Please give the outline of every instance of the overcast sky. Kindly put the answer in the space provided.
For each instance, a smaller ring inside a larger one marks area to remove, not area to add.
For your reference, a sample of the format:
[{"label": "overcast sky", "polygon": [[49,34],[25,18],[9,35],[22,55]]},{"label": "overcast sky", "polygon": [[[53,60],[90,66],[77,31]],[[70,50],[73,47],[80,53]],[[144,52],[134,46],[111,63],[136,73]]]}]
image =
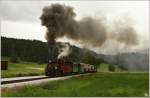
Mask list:
[{"label": "overcast sky", "polygon": [[[41,26],[41,22],[39,18],[42,13],[42,11],[43,7],[49,5],[53,3],[59,3],[71,6],[73,7],[76,14],[76,19],[81,19],[82,17],[89,16],[98,17],[105,16],[109,22],[121,16],[127,16],[131,18],[132,23],[133,23],[135,28],[138,32],[142,40],[143,39],[145,43],[149,38],[149,1],[19,1],[15,0],[17,1],[0,1],[0,7],[1,27],[1,35],[3,36],[16,38],[31,39],[35,39],[45,41],[44,35],[46,28],[45,28]],[[63,41],[68,41],[67,39],[63,39]]]}]

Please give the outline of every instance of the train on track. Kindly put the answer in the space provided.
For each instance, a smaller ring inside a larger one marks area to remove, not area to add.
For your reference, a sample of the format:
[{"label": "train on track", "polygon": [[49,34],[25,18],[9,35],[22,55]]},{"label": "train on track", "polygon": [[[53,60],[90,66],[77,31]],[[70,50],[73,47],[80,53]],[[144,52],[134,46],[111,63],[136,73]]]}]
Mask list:
[{"label": "train on track", "polygon": [[66,61],[58,59],[57,60],[49,61],[49,62],[46,67],[45,70],[45,75],[48,76],[52,77],[59,76],[71,75],[76,74],[91,73],[97,72],[97,67],[93,65],[82,63],[75,63],[68,61]]}]

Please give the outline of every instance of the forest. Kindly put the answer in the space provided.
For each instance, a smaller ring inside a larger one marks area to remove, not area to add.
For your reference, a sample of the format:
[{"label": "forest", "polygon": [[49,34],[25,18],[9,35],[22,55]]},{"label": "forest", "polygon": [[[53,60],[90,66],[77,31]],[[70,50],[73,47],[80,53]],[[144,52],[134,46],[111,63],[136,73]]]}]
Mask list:
[{"label": "forest", "polygon": [[[48,47],[46,42],[44,42],[36,40],[31,40],[19,39],[11,38],[1,37],[1,56],[4,57],[16,58],[25,61],[41,63],[46,63],[48,62],[50,53],[48,51]],[[73,62],[80,62],[92,64],[97,65],[104,61],[101,59],[96,57],[97,54],[94,52],[87,49],[85,49],[74,46],[71,45],[71,48],[72,52],[68,55],[67,60],[69,60]],[[60,42],[57,43],[60,44]]]}]

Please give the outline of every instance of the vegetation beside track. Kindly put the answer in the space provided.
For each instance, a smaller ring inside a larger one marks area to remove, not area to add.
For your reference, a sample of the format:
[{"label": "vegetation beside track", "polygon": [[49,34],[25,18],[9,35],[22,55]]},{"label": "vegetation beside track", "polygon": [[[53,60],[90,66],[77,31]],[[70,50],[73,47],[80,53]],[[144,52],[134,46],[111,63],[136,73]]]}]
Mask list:
[{"label": "vegetation beside track", "polygon": [[93,74],[86,76],[75,77],[70,79],[57,81],[53,82],[50,82],[46,84],[43,84],[39,86],[27,86],[19,89],[15,88],[14,90],[10,89],[6,89],[2,90],[2,96],[27,97],[37,97],[35,96],[41,97],[45,97],[54,96],[58,97],[62,96],[67,97],[71,96],[76,97],[96,97],[94,96],[101,97],[119,96],[123,97],[121,96],[129,97],[127,96],[137,97],[141,97],[148,96],[149,84],[148,73],[96,73],[94,74]]},{"label": "vegetation beside track", "polygon": [[9,62],[8,65],[8,70],[1,70],[1,76],[2,78],[15,77],[27,76],[31,76],[44,75],[44,66],[45,68],[46,64],[41,64],[30,62],[25,62],[13,63]]},{"label": "vegetation beside track", "polygon": [[[9,61],[8,66],[8,70],[2,70],[1,73],[1,77],[4,78],[15,77],[30,76],[44,75],[44,69],[46,65],[47,64],[40,64],[32,62],[28,62],[20,61],[17,63],[13,63]],[[109,64],[103,63],[101,63],[98,67],[98,72],[109,72],[108,68],[109,66]],[[115,66],[115,72],[130,72],[130,71],[124,71],[118,68],[117,69],[117,65],[113,65]],[[4,59],[4,57],[1,59],[5,60],[9,60],[11,58],[6,57],[8,58],[5,57]],[[133,71],[135,72],[143,72],[145,71]],[[132,70],[131,73],[132,72],[133,72]]]}]

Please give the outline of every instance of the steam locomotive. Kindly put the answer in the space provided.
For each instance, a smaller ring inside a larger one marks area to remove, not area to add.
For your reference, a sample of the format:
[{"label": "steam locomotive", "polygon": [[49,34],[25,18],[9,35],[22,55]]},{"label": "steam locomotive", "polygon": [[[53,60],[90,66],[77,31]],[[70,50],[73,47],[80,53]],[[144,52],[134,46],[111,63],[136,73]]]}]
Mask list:
[{"label": "steam locomotive", "polygon": [[50,60],[46,67],[45,70],[45,75],[48,76],[52,77],[59,76],[71,75],[75,74],[90,73],[97,72],[97,67],[93,65],[81,63],[75,63],[68,61],[66,61],[59,59],[51,61]]}]

